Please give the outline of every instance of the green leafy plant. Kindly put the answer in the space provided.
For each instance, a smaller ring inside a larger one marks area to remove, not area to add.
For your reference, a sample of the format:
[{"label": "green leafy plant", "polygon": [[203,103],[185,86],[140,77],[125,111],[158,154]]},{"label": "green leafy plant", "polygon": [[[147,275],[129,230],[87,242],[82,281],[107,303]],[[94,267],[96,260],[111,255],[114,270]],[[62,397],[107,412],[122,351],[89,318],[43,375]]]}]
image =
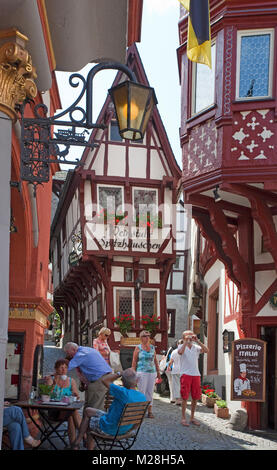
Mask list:
[{"label": "green leafy plant", "polygon": [[218,400],[217,399],[216,404],[218,407],[219,408],[227,408],[227,402],[224,400]]},{"label": "green leafy plant", "polygon": [[160,317],[156,317],[158,316],[155,314],[151,316],[149,315],[142,315],[142,324],[143,328],[151,333],[155,332],[159,326],[160,322]]},{"label": "green leafy plant", "polygon": [[39,394],[42,395],[51,395],[52,391],[52,387],[51,385],[43,384],[39,384]]},{"label": "green leafy plant", "polygon": [[126,335],[128,331],[129,331],[132,329],[133,325],[133,319],[132,315],[128,314],[119,314],[118,316],[114,317],[113,318],[114,323],[118,326],[120,331],[122,335]]}]

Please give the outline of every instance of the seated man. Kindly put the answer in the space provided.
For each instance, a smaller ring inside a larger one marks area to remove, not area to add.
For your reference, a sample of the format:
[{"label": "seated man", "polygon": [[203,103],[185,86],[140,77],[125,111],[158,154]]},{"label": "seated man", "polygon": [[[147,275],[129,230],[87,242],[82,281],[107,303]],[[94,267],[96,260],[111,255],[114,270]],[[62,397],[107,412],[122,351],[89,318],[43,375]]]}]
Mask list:
[{"label": "seated man", "polygon": [[[114,397],[114,399],[107,413],[94,408],[87,407],[84,411],[84,413],[80,428],[78,437],[71,448],[77,450],[82,439],[85,433],[90,431],[95,431],[101,434],[102,433],[111,435],[115,435],[122,411],[127,403],[141,402],[146,401],[145,395],[136,390],[137,380],[137,373],[131,368],[130,368],[123,371],[122,373],[110,374],[102,379],[103,384],[109,389],[109,393]],[[90,450],[94,449],[95,443],[92,437],[88,434],[87,448]],[[120,434],[124,434],[132,428],[132,425],[121,426]],[[121,376],[122,377],[123,387],[115,385],[113,382]]]}]

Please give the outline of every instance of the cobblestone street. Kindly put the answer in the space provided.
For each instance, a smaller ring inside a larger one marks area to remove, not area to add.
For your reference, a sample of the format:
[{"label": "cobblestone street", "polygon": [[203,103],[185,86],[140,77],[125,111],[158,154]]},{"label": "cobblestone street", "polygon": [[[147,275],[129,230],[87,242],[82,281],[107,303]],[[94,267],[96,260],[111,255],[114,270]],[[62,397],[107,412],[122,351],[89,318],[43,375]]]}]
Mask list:
[{"label": "cobblestone street", "polygon": [[[228,421],[216,417],[212,409],[207,407],[201,403],[198,404],[195,416],[200,423],[200,426],[191,425],[188,427],[181,426],[181,411],[180,407],[170,403],[169,398],[161,396],[155,392],[154,397],[153,409],[154,419],[145,419],[135,444],[131,450],[179,450],[273,450],[277,450],[277,433],[265,433],[264,436],[248,432],[241,432],[233,430],[228,427]],[[52,371],[55,360],[64,356],[63,350],[46,343],[44,349],[44,375]],[[189,402],[187,413],[188,418],[190,413],[190,404]]]}]

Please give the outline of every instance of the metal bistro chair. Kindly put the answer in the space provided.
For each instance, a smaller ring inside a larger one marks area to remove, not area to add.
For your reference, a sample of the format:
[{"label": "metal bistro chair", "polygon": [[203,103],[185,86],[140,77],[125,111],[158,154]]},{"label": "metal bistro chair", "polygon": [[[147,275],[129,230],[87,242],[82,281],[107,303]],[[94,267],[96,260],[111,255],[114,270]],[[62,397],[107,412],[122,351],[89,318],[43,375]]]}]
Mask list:
[{"label": "metal bistro chair", "polygon": [[[127,450],[131,448],[135,442],[143,420],[149,405],[150,401],[142,402],[130,403],[125,406],[122,412],[120,420],[118,424],[117,430],[114,436],[101,433],[101,434],[94,431],[89,431],[89,433],[92,437],[96,443],[96,447],[100,450],[110,450],[116,448]],[[125,434],[119,435],[119,433],[121,426],[124,426],[132,424],[133,426],[131,430]]]}]

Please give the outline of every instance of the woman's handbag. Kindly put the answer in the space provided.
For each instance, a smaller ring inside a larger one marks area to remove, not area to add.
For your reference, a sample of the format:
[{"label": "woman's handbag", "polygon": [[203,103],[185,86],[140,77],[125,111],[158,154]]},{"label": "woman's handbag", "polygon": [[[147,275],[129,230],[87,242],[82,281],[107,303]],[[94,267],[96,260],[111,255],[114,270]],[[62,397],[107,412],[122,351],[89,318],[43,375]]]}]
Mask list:
[{"label": "woman's handbag", "polygon": [[110,365],[114,372],[122,372],[122,365],[121,365],[119,353],[112,351],[110,351],[110,356],[109,361],[110,359]]}]

